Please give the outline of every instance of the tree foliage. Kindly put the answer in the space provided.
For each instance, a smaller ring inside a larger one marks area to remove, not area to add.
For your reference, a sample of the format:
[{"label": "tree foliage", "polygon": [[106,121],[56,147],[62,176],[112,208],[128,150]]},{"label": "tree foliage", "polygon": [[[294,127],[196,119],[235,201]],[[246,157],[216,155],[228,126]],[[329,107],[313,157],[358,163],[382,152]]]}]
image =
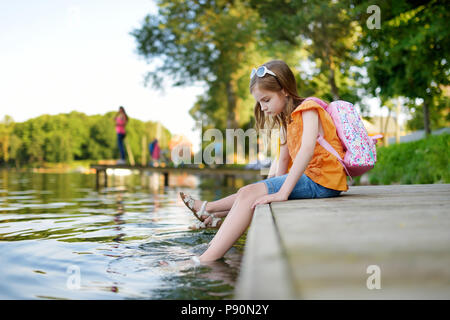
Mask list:
[{"label": "tree foliage", "polygon": [[[357,103],[367,94],[381,99],[383,106],[389,106],[396,98],[403,97],[414,116],[408,125],[412,129],[424,129],[429,133],[432,127],[446,126],[450,121],[450,71],[449,66],[450,46],[450,12],[443,1],[331,0],[302,1],[298,0],[157,0],[158,13],[146,15],[141,26],[130,33],[136,41],[138,53],[150,62],[150,70],[146,75],[146,84],[164,88],[167,81],[176,86],[200,84],[206,89],[190,110],[190,116],[203,122],[203,128],[247,128],[252,126],[254,101],[248,90],[250,70],[271,59],[283,59],[295,70],[300,96],[317,96],[329,101],[343,99]],[[45,115],[20,123],[14,123],[9,116],[0,123],[0,161],[18,164],[67,161],[83,159],[117,158],[116,138],[112,121],[114,114],[89,116],[76,112],[52,116]],[[155,137],[155,123],[130,119],[127,131],[127,140],[136,159],[140,157],[143,135],[150,141]],[[380,9],[380,28],[369,28],[368,21],[373,13],[366,11],[372,5]],[[171,133],[163,129],[162,147],[166,147]],[[360,103],[363,114],[366,107]]]},{"label": "tree foliage", "polygon": [[264,33],[267,37],[266,41],[291,44],[291,48],[302,48],[305,52],[302,61],[310,66],[311,70],[301,70],[303,77],[304,95],[314,94],[330,101],[340,99],[357,102],[358,98],[356,90],[358,81],[361,76],[358,68],[362,66],[362,59],[354,49],[357,38],[361,31],[359,24],[352,19],[347,1],[332,1],[328,0],[308,1],[273,0],[251,0],[252,5],[259,13],[264,24]]},{"label": "tree foliage", "polygon": [[[442,88],[449,85],[450,77],[450,65],[448,59],[450,55],[450,30],[449,25],[450,13],[445,2],[433,0],[429,1],[401,1],[351,1],[354,5],[355,18],[360,20],[363,30],[358,47],[364,54],[369,80],[367,87],[374,96],[379,96],[383,99],[394,98],[398,96],[403,96],[409,99],[409,105],[416,107],[415,101],[419,98],[422,102],[424,126],[427,133],[431,132],[430,121],[430,113],[435,113],[444,105],[448,106]],[[365,10],[368,6],[375,4],[380,8],[381,18],[381,24],[379,29],[369,29],[365,22],[368,16]]]},{"label": "tree foliage", "polygon": [[135,30],[131,33],[136,39],[138,46],[138,52],[153,64],[153,69],[146,76],[147,80],[158,87],[168,78],[174,80],[174,86],[178,86],[200,82],[206,86],[205,96],[200,97],[192,114],[199,109],[203,112],[214,122],[220,121],[215,112],[220,112],[225,118],[226,123],[222,127],[237,128],[244,122],[241,118],[242,82],[248,83],[248,75],[251,69],[251,62],[247,59],[256,42],[256,33],[259,28],[258,17],[245,1],[238,0],[234,1],[223,0],[209,1],[183,0],[159,0],[158,5],[159,11],[157,15],[147,15],[141,28]]},{"label": "tree foliage", "polygon": [[[0,163],[13,162],[16,166],[30,164],[41,164],[45,162],[70,162],[74,160],[94,160],[118,158],[117,139],[114,120],[115,112],[110,112],[104,115],[97,115],[89,116],[79,112],[72,112],[67,114],[49,115],[44,115],[19,123],[14,123],[11,117],[6,116],[4,120],[0,122]],[[135,158],[140,159],[142,152],[142,138],[146,137],[148,143],[156,137],[158,123],[150,121],[146,122],[130,118],[127,128],[127,134],[126,139]],[[159,143],[162,148],[167,148],[171,137],[170,132],[162,126]]]}]

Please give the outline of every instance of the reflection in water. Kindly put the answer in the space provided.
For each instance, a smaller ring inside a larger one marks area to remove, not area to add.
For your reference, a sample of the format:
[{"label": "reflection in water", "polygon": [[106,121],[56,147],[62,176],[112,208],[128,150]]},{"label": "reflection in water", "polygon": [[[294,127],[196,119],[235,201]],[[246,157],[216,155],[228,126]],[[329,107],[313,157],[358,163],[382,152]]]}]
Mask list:
[{"label": "reflection in water", "polygon": [[[115,228],[115,230],[119,231],[123,229],[119,225],[126,223],[124,222],[126,221],[122,220],[122,216],[125,212],[123,202],[123,193],[119,192],[118,194],[117,192],[117,198],[116,202],[117,204],[117,212],[114,216],[114,221],[117,225]],[[125,234],[123,233],[119,233],[118,231],[118,235],[112,240],[115,242],[119,242]]]},{"label": "reflection in water", "polygon": [[[224,259],[210,265],[173,272],[164,270],[159,265],[159,260],[181,261],[202,253],[214,235],[215,230],[190,231],[188,227],[196,220],[178,198],[178,191],[186,191],[196,197],[211,201],[236,191],[214,185],[215,181],[202,181],[203,185],[197,188],[183,189],[172,184],[168,187],[152,184],[151,177],[134,175],[111,178],[110,188],[95,190],[95,176],[78,174],[42,174],[18,172],[8,172],[4,169],[0,175],[0,294],[3,299],[55,298],[60,299],[216,299],[232,298],[243,249],[244,239],[228,252]],[[76,290],[67,286],[69,277],[75,276],[66,272],[72,267],[79,269],[80,288]],[[186,185],[197,179],[188,177]],[[174,181],[182,183],[182,178],[173,177]]]}]

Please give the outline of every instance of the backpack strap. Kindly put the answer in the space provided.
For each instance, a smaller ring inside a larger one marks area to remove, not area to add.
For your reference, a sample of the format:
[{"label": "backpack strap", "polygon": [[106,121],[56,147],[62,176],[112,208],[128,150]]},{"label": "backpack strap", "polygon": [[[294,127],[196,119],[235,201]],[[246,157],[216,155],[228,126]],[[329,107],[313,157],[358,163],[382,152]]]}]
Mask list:
[{"label": "backpack strap", "polygon": [[[346,165],[345,165],[343,160],[334,148],[325,140],[323,136],[319,133],[319,135],[317,139],[318,143],[337,158],[342,165],[347,175],[350,179],[351,183],[353,180],[347,169]],[[322,100],[318,98],[314,97],[309,97],[304,100],[305,101],[310,100],[314,101],[318,104],[324,109],[327,110],[328,104],[327,104]]]},{"label": "backpack strap", "polygon": [[322,100],[318,98],[314,97],[309,97],[307,98],[302,102],[304,102],[310,100],[314,101],[318,104],[323,108],[326,110],[328,106],[329,105]]},{"label": "backpack strap", "polygon": [[345,171],[348,177],[349,175],[351,181],[353,182],[353,180],[347,169],[346,165],[344,164],[343,160],[337,152],[324,138],[320,133],[317,139],[318,143],[337,158],[344,168]]},{"label": "backpack strap", "polygon": [[379,141],[377,140],[383,138],[383,135],[379,134],[378,135],[370,136],[369,136],[375,144]]}]

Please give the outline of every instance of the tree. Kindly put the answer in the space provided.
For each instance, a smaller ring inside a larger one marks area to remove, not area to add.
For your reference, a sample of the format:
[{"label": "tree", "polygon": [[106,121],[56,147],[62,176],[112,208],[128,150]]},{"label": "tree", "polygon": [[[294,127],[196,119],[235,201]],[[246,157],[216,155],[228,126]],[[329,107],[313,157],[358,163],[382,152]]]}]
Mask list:
[{"label": "tree", "polygon": [[250,49],[254,48],[255,39],[258,28],[258,16],[244,1],[238,0],[234,1],[220,0],[213,1],[177,0],[159,0],[158,4],[159,10],[157,15],[147,15],[141,28],[134,30],[131,34],[135,37],[138,44],[138,52],[153,63],[154,69],[147,74],[146,80],[157,86],[161,86],[165,77],[171,78],[176,86],[180,86],[200,82],[206,85],[206,94],[198,100],[197,108],[206,110],[210,116],[216,112],[224,112],[227,128],[237,128],[240,122],[239,114],[241,99],[239,95],[240,85],[243,78],[248,86],[249,63],[246,59]]},{"label": "tree", "polygon": [[[431,104],[434,108],[430,110],[430,114],[429,118],[430,122],[430,128],[435,129],[446,127],[450,127],[450,94],[445,92],[446,88],[442,88],[443,92],[441,96],[437,95],[432,98],[435,101]],[[419,101],[411,100],[408,104],[412,118],[407,122],[407,128],[410,130],[419,130],[424,129],[424,116],[423,111],[420,107],[423,102]]]},{"label": "tree", "polygon": [[20,150],[22,145],[22,141],[21,140],[17,135],[13,133],[10,138],[10,149],[9,154],[10,152],[10,158],[14,160],[16,168],[19,168],[20,164]]},{"label": "tree", "polygon": [[385,99],[403,96],[414,102],[418,97],[422,102],[424,127],[427,134],[431,133],[430,118],[430,111],[436,109],[436,100],[442,101],[442,87],[449,84],[450,74],[448,57],[450,56],[450,30],[448,22],[450,18],[450,13],[445,2],[435,1],[377,1],[382,16],[380,28],[369,29],[366,24],[367,17],[366,8],[375,3],[371,1],[350,1],[354,4],[355,19],[359,20],[363,30],[358,46],[365,54],[369,80],[367,87],[373,95],[380,95]]},{"label": "tree", "polygon": [[86,152],[89,159],[108,159],[113,158],[116,153],[117,156],[116,145],[117,140],[112,121],[113,117],[113,113],[108,114],[104,116],[98,115],[90,117],[89,135],[89,139],[86,148]]},{"label": "tree", "polygon": [[[68,163],[74,160],[85,160],[110,159],[116,157],[118,153],[117,146],[117,139],[113,119],[116,112],[110,112],[103,115],[88,116],[76,111],[66,114],[44,115],[19,123],[14,123],[13,127],[6,136],[6,122],[11,127],[12,119],[8,118],[4,123],[0,122],[0,157],[6,162],[14,160],[17,168],[21,164],[43,165],[44,161],[56,163],[61,162]],[[145,122],[131,118],[127,132],[127,138],[134,155],[138,156],[142,153],[141,138],[147,135],[147,141],[155,137],[157,124],[151,121]],[[171,135],[167,129],[161,126],[160,131],[160,144],[162,148],[167,148]],[[9,142],[8,157],[4,157],[3,147],[7,137]]]},{"label": "tree", "polygon": [[13,118],[7,115],[5,115],[4,119],[0,123],[0,152],[1,158],[6,163],[9,161],[10,155],[11,136],[14,126],[14,122]]},{"label": "tree", "polygon": [[290,44],[294,48],[302,47],[306,52],[306,62],[310,65],[312,70],[309,79],[302,79],[306,82],[307,91],[323,92],[323,97],[329,100],[345,99],[352,101],[357,100],[356,87],[356,81],[361,77],[357,68],[361,66],[362,60],[354,50],[354,45],[360,32],[359,26],[350,15],[347,1],[332,1],[328,0],[310,1],[270,0],[251,0],[252,5],[258,12],[264,24],[264,33],[268,36],[267,42],[276,41]]}]

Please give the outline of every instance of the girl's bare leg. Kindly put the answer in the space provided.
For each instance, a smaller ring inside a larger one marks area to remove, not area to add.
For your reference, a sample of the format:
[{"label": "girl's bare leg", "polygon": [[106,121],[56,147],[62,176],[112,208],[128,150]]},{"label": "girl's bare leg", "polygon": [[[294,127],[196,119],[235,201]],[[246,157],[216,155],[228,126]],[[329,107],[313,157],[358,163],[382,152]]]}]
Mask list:
[{"label": "girl's bare leg", "polygon": [[[225,198],[210,202],[208,202],[205,208],[208,213],[213,213],[215,218],[221,218],[226,217],[236,197],[236,194],[233,194]],[[212,216],[201,215],[200,218],[208,226],[212,221]],[[194,210],[199,211],[203,202],[203,201],[199,200],[194,200]],[[220,210],[222,207],[223,211]]]},{"label": "girl's bare leg", "polygon": [[[236,193],[221,199],[214,201],[208,202],[205,209],[208,213],[212,213],[225,211],[228,212],[231,208],[236,198]],[[203,202],[202,200],[195,200],[194,203],[194,210],[199,211]]]},{"label": "girl's bare leg", "polygon": [[[211,224],[213,220],[211,216],[202,215],[200,218],[202,219],[206,226],[210,226],[208,225]],[[215,218],[222,218],[227,216],[229,212],[229,210],[227,211],[214,212],[214,214],[213,214]],[[217,226],[220,227],[219,223]]]},{"label": "girl's bare leg", "polygon": [[211,242],[208,248],[200,257],[200,262],[213,261],[222,257],[233,245],[244,232],[250,224],[254,210],[250,208],[256,199],[267,194],[268,193],[267,188],[264,183],[257,183],[245,186],[239,190],[235,197],[235,200],[227,216]]},{"label": "girl's bare leg", "polygon": [[205,208],[207,212],[214,212],[229,211],[231,208],[236,198],[237,194],[236,193],[221,199],[215,201],[209,202],[208,202]]},{"label": "girl's bare leg", "polygon": [[227,216],[229,212],[229,210],[225,211],[214,212],[214,217],[222,218]]}]

